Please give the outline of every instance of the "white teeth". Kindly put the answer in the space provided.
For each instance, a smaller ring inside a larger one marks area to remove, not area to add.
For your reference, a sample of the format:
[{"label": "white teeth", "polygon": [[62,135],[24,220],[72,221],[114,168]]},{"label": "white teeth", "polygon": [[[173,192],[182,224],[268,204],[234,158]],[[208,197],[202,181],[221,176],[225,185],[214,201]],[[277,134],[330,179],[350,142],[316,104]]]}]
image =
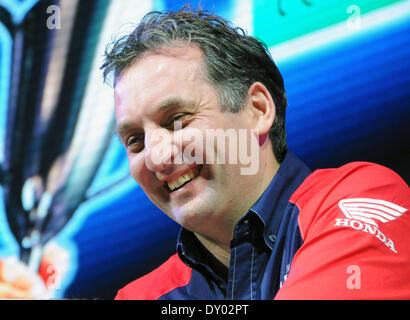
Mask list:
[{"label": "white teeth", "polygon": [[172,181],[168,182],[167,183],[170,190],[172,191],[178,188],[185,183],[195,178],[196,176],[196,175],[194,170],[190,170],[189,172],[183,175]]}]

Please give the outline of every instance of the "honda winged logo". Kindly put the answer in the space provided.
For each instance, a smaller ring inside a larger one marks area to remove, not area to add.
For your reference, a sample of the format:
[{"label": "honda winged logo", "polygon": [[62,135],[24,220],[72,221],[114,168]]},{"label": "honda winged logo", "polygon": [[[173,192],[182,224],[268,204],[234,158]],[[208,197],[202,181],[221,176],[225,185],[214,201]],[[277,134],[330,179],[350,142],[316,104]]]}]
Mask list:
[{"label": "honda winged logo", "polygon": [[338,227],[348,227],[368,233],[374,236],[382,242],[391,250],[396,253],[397,253],[394,242],[379,230],[379,224],[389,222],[395,220],[408,210],[398,205],[384,200],[364,198],[354,198],[352,199],[344,199],[339,202],[339,207],[345,215],[346,219],[337,218],[334,225]]},{"label": "honda winged logo", "polygon": [[345,199],[340,201],[338,205],[347,218],[352,219],[358,220],[372,225],[378,227],[376,220],[383,222],[383,223],[394,220],[408,210],[388,201],[364,198],[356,198],[354,199]]}]

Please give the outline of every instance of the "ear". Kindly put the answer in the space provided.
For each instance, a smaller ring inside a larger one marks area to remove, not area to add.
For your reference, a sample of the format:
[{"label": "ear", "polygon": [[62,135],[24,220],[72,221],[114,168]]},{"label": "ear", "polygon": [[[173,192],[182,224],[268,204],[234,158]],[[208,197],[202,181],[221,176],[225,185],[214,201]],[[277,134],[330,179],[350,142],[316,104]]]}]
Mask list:
[{"label": "ear", "polygon": [[262,139],[266,138],[273,123],[276,115],[276,107],[272,97],[267,88],[260,82],[254,82],[248,90],[247,103],[247,108],[251,118],[253,128],[259,130],[259,138]]}]

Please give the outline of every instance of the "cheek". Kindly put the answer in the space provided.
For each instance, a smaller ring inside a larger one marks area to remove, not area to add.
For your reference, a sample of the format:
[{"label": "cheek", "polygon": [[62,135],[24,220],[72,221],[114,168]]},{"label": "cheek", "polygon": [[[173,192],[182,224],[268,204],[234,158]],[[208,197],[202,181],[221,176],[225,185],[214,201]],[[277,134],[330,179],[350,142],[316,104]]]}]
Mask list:
[{"label": "cheek", "polygon": [[154,201],[153,196],[163,196],[160,184],[159,186],[154,173],[147,168],[144,158],[143,153],[135,155],[128,155],[129,169],[132,177],[137,183],[144,191],[151,200]]},{"label": "cheek", "polygon": [[[129,154],[128,153],[128,158],[129,168],[131,175],[136,182],[140,184],[143,184],[144,178],[144,168],[145,166],[143,157],[139,155]],[[145,175],[146,177],[146,172]]]}]

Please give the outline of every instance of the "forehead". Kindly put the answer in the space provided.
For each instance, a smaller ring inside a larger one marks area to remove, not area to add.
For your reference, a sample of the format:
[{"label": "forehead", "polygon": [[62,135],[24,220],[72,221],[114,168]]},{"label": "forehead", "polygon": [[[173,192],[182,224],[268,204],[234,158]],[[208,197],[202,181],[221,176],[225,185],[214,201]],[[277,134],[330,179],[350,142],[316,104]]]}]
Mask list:
[{"label": "forehead", "polygon": [[115,87],[114,94],[116,107],[130,103],[134,103],[136,99],[140,105],[153,104],[158,96],[164,97],[168,92],[173,95],[178,94],[189,86],[194,86],[203,81],[203,52],[196,46],[191,45],[179,48],[167,47],[162,47],[154,51],[149,51],[145,53],[134,63],[123,71],[118,80]]},{"label": "forehead", "polygon": [[172,73],[176,71],[183,76],[194,77],[197,72],[201,70],[203,58],[202,50],[197,45],[186,45],[179,47],[175,47],[163,46],[155,50],[151,50],[144,53],[140,58],[122,73],[120,80],[132,76],[133,74],[150,72],[149,73],[153,75]]}]

